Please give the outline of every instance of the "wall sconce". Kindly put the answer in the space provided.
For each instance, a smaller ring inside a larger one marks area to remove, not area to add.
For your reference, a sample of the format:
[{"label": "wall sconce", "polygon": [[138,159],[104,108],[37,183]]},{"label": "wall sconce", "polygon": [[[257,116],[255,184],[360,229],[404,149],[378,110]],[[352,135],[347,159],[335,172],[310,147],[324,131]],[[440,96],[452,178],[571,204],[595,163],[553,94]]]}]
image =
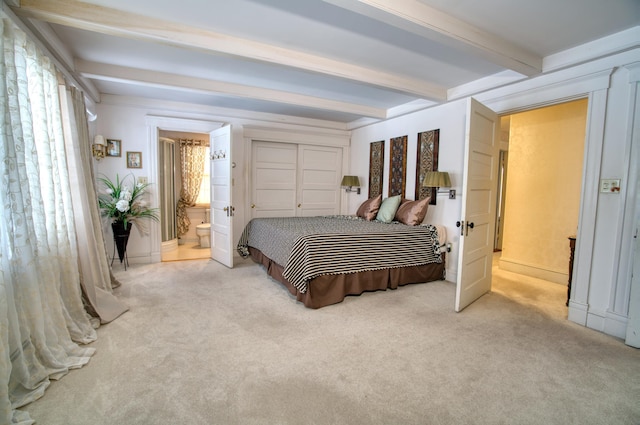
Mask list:
[{"label": "wall sconce", "polygon": [[[438,189],[442,187],[445,188],[451,187],[451,181],[448,172],[431,171],[427,172],[423,181],[423,187],[434,187]],[[456,190],[448,190],[450,200],[451,199],[455,199]],[[437,190],[437,193],[447,193],[447,191],[441,191]]]},{"label": "wall sconce", "polygon": [[92,154],[94,158],[98,161],[105,157],[106,151],[106,144],[102,135],[96,135],[94,139],[94,142],[92,146]]},{"label": "wall sconce", "polygon": [[[341,186],[346,188],[345,191],[348,192],[355,192],[359,195],[361,193],[360,184],[358,176],[350,176],[346,175],[342,177]],[[355,186],[358,189],[353,189],[351,188]]]}]

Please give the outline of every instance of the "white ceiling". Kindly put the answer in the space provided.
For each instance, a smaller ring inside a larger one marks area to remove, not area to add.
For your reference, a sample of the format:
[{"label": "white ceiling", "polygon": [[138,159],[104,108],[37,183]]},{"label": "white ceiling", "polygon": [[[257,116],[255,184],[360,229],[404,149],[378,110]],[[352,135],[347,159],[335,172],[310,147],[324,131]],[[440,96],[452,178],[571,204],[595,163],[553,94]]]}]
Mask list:
[{"label": "white ceiling", "polygon": [[[193,0],[169,1],[147,0],[22,0],[14,10],[82,84],[86,93],[98,103],[105,94],[186,102],[257,113],[290,115],[295,120],[327,120],[348,128],[449,100],[481,90],[535,76],[566,65],[640,46],[640,0],[311,0]],[[573,59],[554,62],[561,53]],[[606,43],[590,43],[607,36]]]}]

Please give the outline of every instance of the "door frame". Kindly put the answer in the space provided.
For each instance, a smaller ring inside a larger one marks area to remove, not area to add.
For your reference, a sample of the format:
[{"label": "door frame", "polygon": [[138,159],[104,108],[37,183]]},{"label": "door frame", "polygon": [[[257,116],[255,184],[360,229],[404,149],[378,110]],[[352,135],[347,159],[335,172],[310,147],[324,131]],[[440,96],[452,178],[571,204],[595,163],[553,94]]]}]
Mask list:
[{"label": "door frame", "polygon": [[[208,134],[212,131],[224,125],[224,122],[218,121],[208,121],[149,115],[145,117],[145,124],[147,128],[147,151],[149,152],[148,169],[148,174],[150,186],[148,192],[150,195],[150,205],[155,208],[159,208],[159,195],[156,191],[160,176],[160,172],[158,164],[159,156],[158,147],[160,131],[173,131],[197,133],[204,133]],[[161,228],[159,223],[153,220],[149,222],[149,231],[151,251],[150,254],[150,263],[156,263],[161,262],[161,251],[162,245]]]},{"label": "door frame", "polygon": [[[602,317],[596,313],[589,313],[589,293],[592,271],[590,266],[593,258],[596,218],[598,199],[599,173],[588,170],[599,170],[602,159],[608,92],[612,73],[616,68],[609,68],[587,75],[568,75],[564,73],[542,77],[544,81],[500,89],[487,93],[478,94],[475,98],[502,116],[588,97],[587,123],[583,169],[583,177],[574,266],[572,291],[568,319],[584,326],[596,329],[603,330],[609,326],[619,326],[615,317]],[[625,330],[614,332],[619,335]]]}]

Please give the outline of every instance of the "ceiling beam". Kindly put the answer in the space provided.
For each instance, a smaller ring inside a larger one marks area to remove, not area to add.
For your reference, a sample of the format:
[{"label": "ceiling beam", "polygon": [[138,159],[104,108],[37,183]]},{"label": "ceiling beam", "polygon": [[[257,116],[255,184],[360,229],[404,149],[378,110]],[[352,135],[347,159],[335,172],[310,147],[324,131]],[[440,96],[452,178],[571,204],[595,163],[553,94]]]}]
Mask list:
[{"label": "ceiling beam", "polygon": [[27,17],[104,34],[191,49],[211,54],[224,54],[286,66],[321,74],[348,79],[366,84],[393,90],[436,101],[445,101],[447,92],[445,87],[406,76],[378,71],[320,56],[216,32],[191,26],[130,13],[73,0],[21,0],[20,6],[13,9],[16,14]]},{"label": "ceiling beam", "polygon": [[75,71],[84,77],[99,80],[130,82],[142,85],[208,93],[268,101],[317,109],[323,109],[382,119],[387,117],[387,111],[383,109],[300,94],[238,84],[141,69],[92,62],[75,59]]},{"label": "ceiling beam", "polygon": [[533,76],[542,73],[543,58],[521,47],[461,20],[428,6],[417,0],[323,0],[326,2],[401,29],[432,40],[443,42],[460,50],[472,53],[492,63],[528,76]]}]

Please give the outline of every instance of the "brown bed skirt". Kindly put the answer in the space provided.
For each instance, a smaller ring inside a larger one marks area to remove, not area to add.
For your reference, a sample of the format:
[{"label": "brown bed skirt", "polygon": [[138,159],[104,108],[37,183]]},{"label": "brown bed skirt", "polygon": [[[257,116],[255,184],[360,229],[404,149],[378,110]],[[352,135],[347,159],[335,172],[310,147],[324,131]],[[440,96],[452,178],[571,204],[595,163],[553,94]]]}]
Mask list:
[{"label": "brown bed skirt", "polygon": [[289,291],[294,296],[307,307],[316,309],[325,306],[342,302],[347,295],[359,295],[366,291],[393,289],[411,283],[421,283],[444,279],[445,265],[443,253],[443,262],[419,266],[369,271],[356,273],[333,275],[323,275],[310,280],[306,293],[301,293],[289,282],[283,276],[284,267],[274,262],[257,249],[249,247],[252,260],[264,266],[269,276],[282,283]]}]

